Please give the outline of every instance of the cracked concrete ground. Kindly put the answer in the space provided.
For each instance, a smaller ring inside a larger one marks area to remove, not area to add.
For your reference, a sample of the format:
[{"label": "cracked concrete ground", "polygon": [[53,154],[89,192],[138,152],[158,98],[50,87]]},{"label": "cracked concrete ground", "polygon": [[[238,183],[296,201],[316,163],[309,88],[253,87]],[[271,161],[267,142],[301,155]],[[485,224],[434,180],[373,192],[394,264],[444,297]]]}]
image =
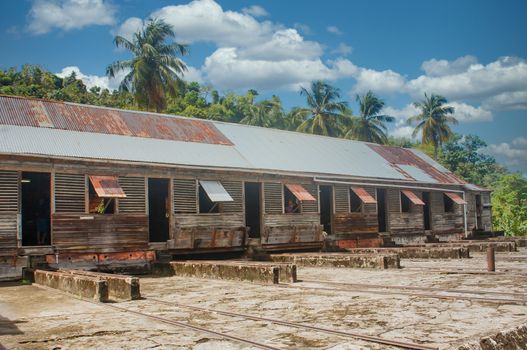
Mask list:
[{"label": "cracked concrete ground", "polygon": [[[460,269],[485,272],[486,257],[482,254],[463,260],[402,260],[403,270],[378,270],[339,268],[298,268],[300,282],[293,285],[268,285],[231,281],[210,280],[176,277],[141,277],[142,300],[112,304],[119,307],[165,318],[248,339],[282,349],[316,348],[321,349],[396,349],[391,347],[343,336],[220,314],[201,310],[192,310],[181,306],[186,305],[252,315],[381,337],[389,339],[436,346],[442,349],[456,348],[463,344],[500,331],[527,324],[527,306],[486,300],[456,299],[452,297],[473,297],[488,298],[489,294],[470,294],[457,292],[399,289],[393,286],[420,288],[434,288],[470,291],[493,291],[493,299],[527,299],[525,286],[527,279],[527,249],[523,248],[518,252],[497,253],[497,270],[510,270],[501,274],[476,274],[446,273],[445,269]],[[52,290],[30,285],[0,284],[0,344],[9,349],[90,349],[94,348],[117,349],[249,349],[253,346],[199,331],[168,324],[101,304],[89,303]],[[412,295],[412,292],[446,296],[450,298],[443,299],[422,295]],[[357,286],[352,284],[368,284],[383,285],[387,288]]]}]

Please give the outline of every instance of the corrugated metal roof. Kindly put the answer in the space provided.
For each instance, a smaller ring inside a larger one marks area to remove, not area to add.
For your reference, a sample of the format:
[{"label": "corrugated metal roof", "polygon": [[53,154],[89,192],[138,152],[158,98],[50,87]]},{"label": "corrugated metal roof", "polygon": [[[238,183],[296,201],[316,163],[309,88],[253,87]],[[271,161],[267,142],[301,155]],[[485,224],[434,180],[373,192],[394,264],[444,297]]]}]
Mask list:
[{"label": "corrugated metal roof", "polygon": [[34,154],[58,157],[73,157],[180,165],[235,168],[273,172],[390,179],[431,183],[464,184],[457,177],[421,152],[413,150],[308,134],[235,124],[164,115],[25,98],[0,96],[0,153]]},{"label": "corrugated metal roof", "polygon": [[217,130],[211,122],[203,120],[148,113],[69,103],[8,96],[0,96],[0,124],[41,127],[49,127],[66,130],[99,133],[132,136],[148,138],[227,145],[231,144],[229,140]]}]

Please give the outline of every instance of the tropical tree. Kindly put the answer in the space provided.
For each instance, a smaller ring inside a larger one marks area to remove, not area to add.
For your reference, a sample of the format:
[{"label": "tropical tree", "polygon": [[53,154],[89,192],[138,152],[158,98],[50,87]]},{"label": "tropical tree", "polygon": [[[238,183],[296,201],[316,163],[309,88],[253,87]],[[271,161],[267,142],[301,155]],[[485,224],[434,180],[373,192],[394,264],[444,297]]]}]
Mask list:
[{"label": "tropical tree", "polygon": [[347,110],[347,103],[343,101],[339,101],[340,97],[340,93],[338,89],[321,81],[315,81],[311,83],[310,91],[302,87],[301,94],[306,97],[308,108],[299,108],[294,112],[299,114],[306,113],[309,117],[297,127],[297,131],[328,136],[339,136],[341,133],[341,127],[344,122],[348,118],[345,114]]},{"label": "tropical tree", "polygon": [[521,235],[527,235],[527,180],[521,174],[509,174],[502,177],[496,184],[491,198],[492,204],[493,225],[495,229],[505,231],[505,234],[514,236]]},{"label": "tropical tree", "polygon": [[171,26],[162,20],[150,19],[144,28],[136,33],[131,41],[119,35],[114,38],[114,42],[117,47],[123,47],[132,53],[133,58],[129,60],[117,61],[107,67],[107,76],[114,77],[119,70],[127,72],[119,87],[120,90],[132,91],[138,106],[151,110],[162,111],[166,106],[166,95],[175,96],[183,73],[187,69],[186,64],[176,55],[186,55],[189,47],[176,42],[166,43],[167,39],[174,38],[175,34]]},{"label": "tropical tree", "polygon": [[454,107],[448,106],[444,106],[447,102],[446,98],[442,96],[433,94],[429,96],[425,92],[425,99],[418,102],[414,102],[414,106],[420,110],[419,114],[408,119],[408,124],[417,123],[412,135],[414,138],[421,130],[422,134],[422,144],[432,144],[434,149],[434,157],[437,161],[439,147],[440,148],[445,140],[446,142],[454,133],[448,124],[458,124],[457,119],[451,116],[454,112]]},{"label": "tropical tree", "polygon": [[375,143],[384,144],[388,142],[387,133],[387,128],[385,123],[395,121],[394,117],[387,115],[379,114],[384,107],[384,101],[376,96],[372,91],[368,91],[364,96],[356,95],[356,100],[360,106],[360,116],[353,118],[350,129],[348,131],[345,135],[346,138]]}]

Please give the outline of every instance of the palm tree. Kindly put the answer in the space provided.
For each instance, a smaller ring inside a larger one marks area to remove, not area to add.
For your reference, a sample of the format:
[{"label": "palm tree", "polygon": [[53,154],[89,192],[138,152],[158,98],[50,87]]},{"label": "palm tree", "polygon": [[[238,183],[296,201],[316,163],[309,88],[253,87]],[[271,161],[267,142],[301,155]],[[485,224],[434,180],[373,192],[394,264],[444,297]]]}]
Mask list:
[{"label": "palm tree", "polygon": [[384,101],[376,96],[372,91],[369,91],[363,96],[356,95],[356,100],[360,106],[360,116],[353,119],[349,130],[344,137],[357,140],[382,144],[387,143],[387,129],[385,123],[388,122],[392,122],[396,119],[391,116],[379,114],[385,105]]},{"label": "palm tree", "polygon": [[128,72],[121,83],[119,89],[123,91],[133,91],[137,105],[150,110],[154,109],[158,112],[166,108],[166,94],[176,96],[178,85],[181,81],[180,77],[187,68],[185,63],[175,55],[186,55],[189,47],[176,42],[165,44],[166,38],[174,38],[175,34],[171,26],[162,20],[150,19],[143,29],[134,34],[132,41],[118,35],[114,38],[114,42],[117,47],[123,47],[133,54],[133,58],[129,60],[117,61],[107,67],[107,75],[114,78],[116,73],[123,70]]},{"label": "palm tree", "polygon": [[425,93],[425,99],[419,102],[414,102],[414,106],[420,109],[421,113],[408,119],[408,123],[411,124],[417,121],[417,124],[412,135],[414,137],[422,130],[422,144],[432,144],[434,148],[434,159],[437,159],[438,153],[438,149],[442,146],[443,142],[449,139],[454,134],[448,123],[458,124],[457,119],[450,115],[454,113],[454,107],[448,106],[444,106],[447,102],[446,98],[442,96],[433,94],[429,96]]},{"label": "palm tree", "polygon": [[249,105],[249,113],[244,118],[240,120],[240,123],[248,125],[258,126],[272,128],[284,128],[284,113],[281,102],[278,96],[273,95],[271,99],[262,101],[256,104]]},{"label": "palm tree", "polygon": [[309,92],[306,88],[301,88],[301,95],[306,96],[308,108],[300,108],[295,112],[300,114],[307,113],[311,116],[298,126],[297,131],[329,136],[338,136],[341,132],[341,125],[346,117],[344,113],[347,111],[347,103],[343,101],[339,101],[340,97],[340,93],[338,89],[327,84],[321,81],[313,81]]}]

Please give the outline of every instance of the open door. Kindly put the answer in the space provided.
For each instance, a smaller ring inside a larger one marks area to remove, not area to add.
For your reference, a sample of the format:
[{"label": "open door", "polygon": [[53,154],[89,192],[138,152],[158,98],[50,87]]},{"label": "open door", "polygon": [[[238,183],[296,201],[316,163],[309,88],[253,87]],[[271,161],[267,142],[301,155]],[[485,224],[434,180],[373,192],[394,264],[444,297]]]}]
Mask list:
[{"label": "open door", "polygon": [[249,229],[249,238],[260,238],[261,234],[261,218],[262,214],[261,207],[261,183],[245,182],[245,213],[246,225]]},{"label": "open door", "polygon": [[386,216],[387,218],[386,209],[386,190],[384,189],[379,188],[376,190],[377,194],[377,201],[378,223],[378,228],[379,232],[386,232],[387,230],[387,224]]},{"label": "open door", "polygon": [[424,222],[424,229],[427,230],[431,230],[431,218],[430,197],[430,192],[423,192],[422,195],[423,202],[425,203],[423,208]]},{"label": "open door", "polygon": [[149,216],[149,242],[166,242],[169,238],[169,220],[170,216],[169,195],[169,179],[148,178],[148,194]]},{"label": "open door", "polygon": [[332,224],[333,202],[333,186],[326,186],[320,185],[320,224],[324,226],[324,231],[328,234],[332,234]]},{"label": "open door", "polygon": [[42,246],[51,244],[50,229],[50,218],[51,214],[50,205],[50,190],[51,184],[50,179],[51,177],[49,173],[23,172],[21,182],[21,206],[22,246]]}]

